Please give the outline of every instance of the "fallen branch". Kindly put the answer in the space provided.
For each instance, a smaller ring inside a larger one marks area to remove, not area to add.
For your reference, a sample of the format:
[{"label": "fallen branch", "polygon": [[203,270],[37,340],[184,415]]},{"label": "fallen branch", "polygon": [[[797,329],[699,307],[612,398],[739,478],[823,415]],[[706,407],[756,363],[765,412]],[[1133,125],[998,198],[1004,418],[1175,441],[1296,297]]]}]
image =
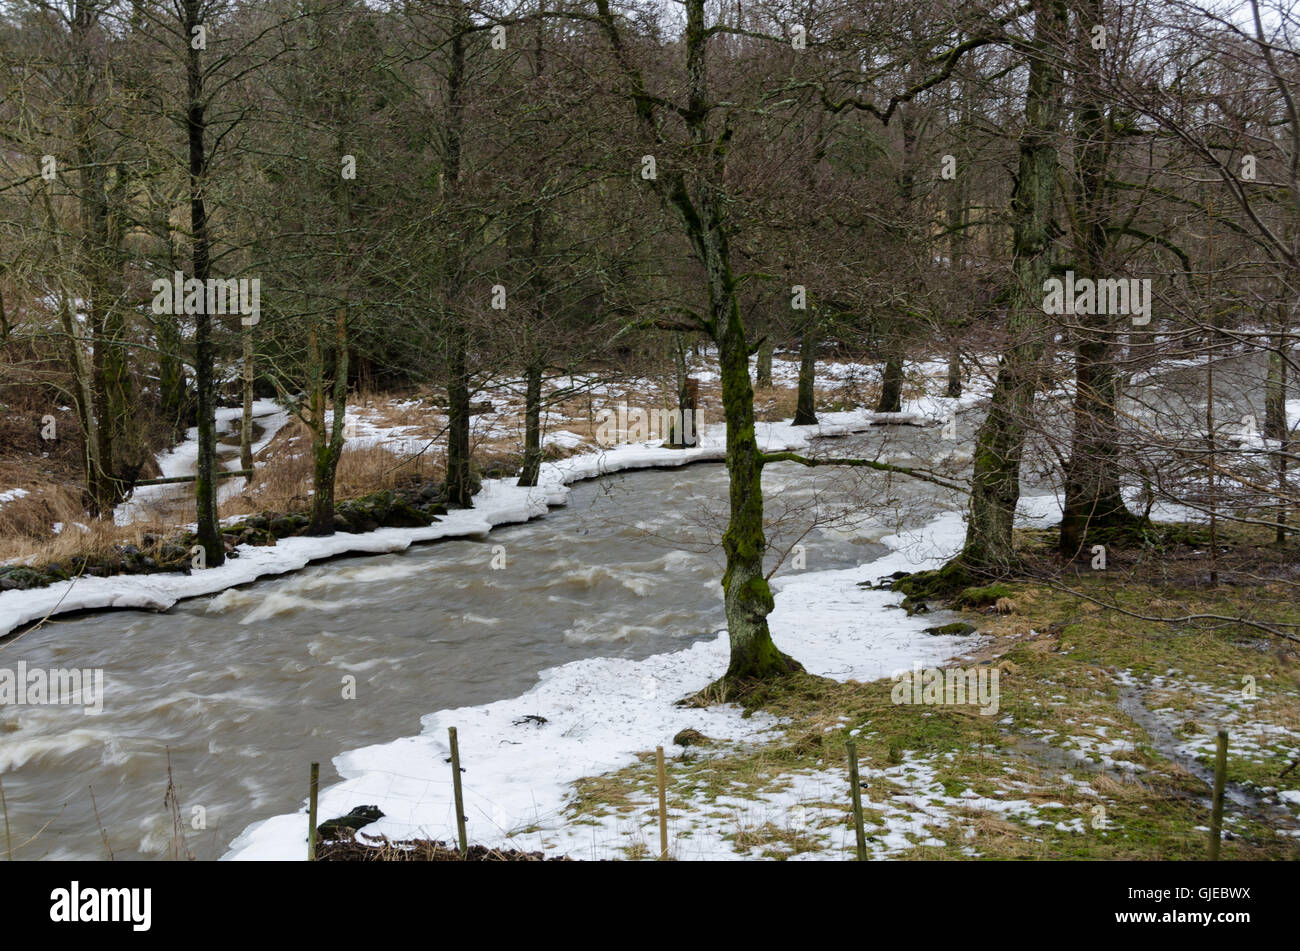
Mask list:
[{"label": "fallen branch", "polygon": [[761,464],[783,461],[794,462],[808,467],[829,466],[860,467],[903,475],[943,487],[964,494],[969,494],[969,489],[926,470],[894,465],[866,459],[806,457],[790,451],[771,453],[761,453]]},{"label": "fallen branch", "polygon": [[[1244,618],[1212,614],[1192,614],[1175,617],[1155,616],[1145,615],[1096,598],[1079,591],[1074,590],[1063,584],[1049,582],[1049,586],[1091,602],[1103,608],[1137,619],[1160,623],[1179,624],[1194,621],[1217,621],[1242,625],[1259,630],[1272,636],[1300,643],[1300,636],[1276,628],[1269,625]],[[1285,625],[1292,628],[1297,625]]]}]

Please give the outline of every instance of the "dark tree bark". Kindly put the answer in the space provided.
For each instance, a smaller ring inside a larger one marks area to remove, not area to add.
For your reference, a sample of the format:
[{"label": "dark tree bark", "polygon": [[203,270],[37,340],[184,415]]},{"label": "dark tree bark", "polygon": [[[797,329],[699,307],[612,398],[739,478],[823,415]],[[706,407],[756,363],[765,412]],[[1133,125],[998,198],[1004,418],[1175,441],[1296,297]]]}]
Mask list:
[{"label": "dark tree bark", "polygon": [[[211,318],[204,305],[195,316],[196,326],[195,362],[198,417],[198,455],[195,485],[198,541],[205,551],[206,565],[214,568],[224,563],[225,555],[218,517],[215,407],[214,354]],[[202,0],[180,0],[182,34],[187,46],[187,132],[189,159],[189,195],[194,279],[206,284],[210,266],[210,241],[205,200],[207,166],[204,80],[200,52],[190,40],[195,28],[201,25]]]},{"label": "dark tree bark", "polygon": [[329,401],[331,405],[332,417],[328,431],[325,422],[327,348],[314,322],[309,331],[309,346],[312,358],[311,429],[313,436],[313,489],[312,508],[308,531],[309,535],[328,535],[334,533],[336,475],[344,444],[348,367],[347,309],[340,306],[336,312],[332,346],[328,348],[331,366]]},{"label": "dark tree bark", "polygon": [[525,368],[525,441],[523,465],[517,484],[521,486],[536,486],[543,458],[541,442],[541,405],[543,369],[540,363],[534,362]]},{"label": "dark tree bark", "polygon": [[[724,601],[730,645],[730,662],[721,684],[734,684],[798,671],[801,666],[776,648],[766,619],[775,604],[762,568],[766,542],[763,520],[762,457],[756,441],[752,383],[749,370],[750,347],[742,320],[731,263],[726,217],[729,203],[723,188],[727,134],[711,135],[706,65],[709,35],[705,23],[705,0],[685,0],[686,105],[681,111],[691,151],[706,158],[692,172],[669,169],[655,186],[678,215],[691,245],[705,272],[709,312],[700,327],[718,346],[726,436],[726,461],[729,477],[729,520],[722,541],[726,565],[723,578]],[[618,27],[607,0],[596,0],[599,19],[618,59],[626,90],[642,129],[655,141],[663,142],[663,127],[656,120],[656,106],[637,70],[627,63]]]},{"label": "dark tree bark", "polygon": [[892,340],[889,344],[891,351],[888,356],[883,370],[881,393],[876,408],[877,413],[895,413],[901,411],[901,403],[903,380],[903,359],[893,348],[897,345]]},{"label": "dark tree bark", "polygon": [[770,388],[772,384],[773,359],[775,347],[775,337],[770,333],[765,335],[757,351],[756,370],[756,387],[761,388]]},{"label": "dark tree bark", "polygon": [[959,561],[967,571],[1000,572],[1014,565],[1013,522],[1020,491],[1019,477],[1026,432],[1041,369],[1045,329],[1041,305],[1043,284],[1049,275],[1055,239],[1052,217],[1058,162],[1057,141],[1061,108],[1062,69],[1058,52],[1068,24],[1068,13],[1062,0],[1032,0],[1036,23],[1029,53],[1029,75],[1025,111],[1025,126],[1020,139],[1018,177],[1012,201],[1013,233],[1013,276],[1007,326],[1010,342],[1000,361],[989,412],[977,435],[967,536]]},{"label": "dark tree bark", "polygon": [[[1075,354],[1076,374],[1071,452],[1065,468],[1063,514],[1059,536],[1059,552],[1071,560],[1089,549],[1089,533],[1132,525],[1137,521],[1120,496],[1117,413],[1120,390],[1115,358],[1118,333],[1115,315],[1096,314],[1077,317]],[[1100,76],[1100,52],[1085,41],[1075,44],[1083,64],[1074,87],[1079,101],[1077,110],[1076,205],[1077,210],[1076,241],[1082,273],[1100,279],[1108,258],[1106,174],[1109,136],[1097,86]],[[1076,32],[1085,38],[1102,19],[1101,0],[1077,0]]]},{"label": "dark tree bark", "polygon": [[[450,324],[447,336],[448,445],[445,496],[450,503],[467,507],[472,506],[473,485],[470,438],[471,392],[468,367],[469,335],[464,316],[459,313],[464,250],[462,237],[456,234],[447,241],[443,293],[443,319]],[[443,136],[443,196],[445,208],[453,214],[456,228],[461,224],[457,211],[460,201],[462,144],[464,120],[464,88],[466,80],[466,38],[470,23],[465,7],[458,3],[450,41],[450,57],[447,80],[448,114]]]},{"label": "dark tree bark", "polygon": [[817,341],[816,329],[811,320],[805,327],[801,340],[800,365],[798,384],[796,413],[793,421],[793,425],[816,425],[818,421],[815,412],[815,380]]}]

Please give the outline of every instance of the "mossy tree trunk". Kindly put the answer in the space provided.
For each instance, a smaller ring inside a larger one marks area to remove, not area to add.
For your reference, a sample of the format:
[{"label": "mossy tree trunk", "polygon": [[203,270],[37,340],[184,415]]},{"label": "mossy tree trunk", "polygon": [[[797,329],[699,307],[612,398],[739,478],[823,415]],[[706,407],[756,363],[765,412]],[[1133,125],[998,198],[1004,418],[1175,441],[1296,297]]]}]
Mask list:
[{"label": "mossy tree trunk", "polygon": [[1000,360],[989,412],[977,435],[966,541],[959,559],[966,570],[999,572],[1014,566],[1013,523],[1020,492],[1019,477],[1024,444],[1040,374],[1046,328],[1041,306],[1044,282],[1050,274],[1055,237],[1052,217],[1058,165],[1057,142],[1061,110],[1062,65],[1057,52],[1066,35],[1068,14],[1063,0],[1032,0],[1036,23],[1029,53],[1029,70],[1024,129],[1020,138],[1017,184],[1012,200],[1013,236],[1013,276],[1007,322],[1009,342]]},{"label": "mossy tree trunk", "polygon": [[[731,656],[724,684],[782,675],[801,668],[796,662],[779,651],[772,640],[767,620],[775,602],[762,570],[766,546],[761,479],[763,460],[756,441],[752,383],[749,371],[750,348],[741,316],[735,281],[731,269],[726,213],[729,203],[722,186],[729,132],[725,126],[715,134],[711,133],[706,64],[710,33],[705,24],[705,0],[685,0],[686,104],[680,111],[688,139],[686,146],[700,160],[674,167],[662,163],[654,187],[678,214],[692,248],[706,275],[709,312],[696,328],[709,336],[718,347],[726,437],[726,464],[729,476],[729,519],[722,541],[725,563],[723,589]],[[627,62],[617,21],[607,0],[596,0],[597,14],[606,35],[618,56],[625,88],[642,130],[666,150],[681,146],[666,140],[665,126],[657,121],[655,98],[649,94],[639,71]]]},{"label": "mossy tree trunk", "polygon": [[[1090,532],[1129,526],[1137,521],[1123,501],[1119,481],[1117,408],[1120,392],[1115,356],[1118,333],[1114,314],[1079,315],[1075,327],[1075,384],[1071,451],[1065,467],[1063,515],[1059,535],[1059,553],[1071,559],[1090,550]],[[1080,268],[1087,278],[1102,279],[1109,260],[1107,172],[1107,156],[1111,150],[1106,120],[1098,91],[1102,53],[1086,42],[1075,45],[1082,62],[1075,84],[1078,98],[1076,132],[1078,145],[1075,166],[1075,230]],[[1076,33],[1090,37],[1092,27],[1102,22],[1101,0],[1077,0]]]},{"label": "mossy tree trunk", "polygon": [[707,108],[705,0],[686,0],[687,18],[686,37],[689,100],[685,118],[692,143],[700,154],[712,154],[713,161],[696,184],[693,202],[684,188],[673,197],[707,274],[710,332],[718,348],[726,433],[726,461],[729,477],[729,521],[721,542],[727,563],[722,581],[730,644],[730,661],[725,679],[735,681],[785,674],[800,667],[775,647],[766,619],[775,605],[763,568],[766,540],[763,520],[762,457],[756,441],[753,395],[749,372],[750,348],[742,320],[731,266],[728,236],[724,221],[727,200],[721,187],[725,157],[725,135],[714,141],[707,128]]}]

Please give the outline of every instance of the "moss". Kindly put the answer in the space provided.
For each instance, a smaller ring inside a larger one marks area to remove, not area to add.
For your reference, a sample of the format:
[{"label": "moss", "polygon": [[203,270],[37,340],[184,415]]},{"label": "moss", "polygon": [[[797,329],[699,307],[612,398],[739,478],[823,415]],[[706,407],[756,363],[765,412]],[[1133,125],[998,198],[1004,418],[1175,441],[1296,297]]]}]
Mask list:
[{"label": "moss", "polygon": [[986,586],[964,588],[953,600],[953,604],[960,608],[983,608],[994,604],[1001,598],[1012,598],[1013,590],[1005,584],[996,583]]},{"label": "moss", "polygon": [[923,601],[929,599],[945,599],[970,586],[975,579],[960,560],[953,560],[939,569],[914,573],[897,580],[892,584],[892,589],[903,593],[915,601]]}]

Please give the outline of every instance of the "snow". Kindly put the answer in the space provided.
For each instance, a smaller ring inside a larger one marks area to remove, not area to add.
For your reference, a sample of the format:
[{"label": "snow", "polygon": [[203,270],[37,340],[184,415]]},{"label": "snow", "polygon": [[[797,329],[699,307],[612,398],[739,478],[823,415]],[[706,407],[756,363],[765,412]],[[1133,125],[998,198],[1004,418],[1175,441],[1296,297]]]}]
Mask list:
[{"label": "snow", "polygon": [[17,500],[25,497],[31,494],[26,490],[19,487],[0,492],[0,506],[7,502]]},{"label": "snow", "polygon": [[[187,430],[186,439],[172,449],[158,454],[156,458],[162,478],[194,474],[197,466],[198,450],[198,429],[194,427]],[[115,525],[125,526],[145,516],[150,505],[179,490],[176,484],[138,486],[127,501],[117,506],[114,512]],[[262,428],[262,436],[250,447],[253,456],[262,451],[289,420],[289,415],[274,400],[254,400],[252,407],[253,420]],[[242,419],[242,406],[216,408],[216,431],[218,435],[233,431],[235,421]],[[241,490],[237,479],[220,485],[218,493],[219,502],[237,493]],[[238,454],[218,460],[226,470],[239,468]],[[189,493],[193,487],[180,483],[179,491]]]}]

